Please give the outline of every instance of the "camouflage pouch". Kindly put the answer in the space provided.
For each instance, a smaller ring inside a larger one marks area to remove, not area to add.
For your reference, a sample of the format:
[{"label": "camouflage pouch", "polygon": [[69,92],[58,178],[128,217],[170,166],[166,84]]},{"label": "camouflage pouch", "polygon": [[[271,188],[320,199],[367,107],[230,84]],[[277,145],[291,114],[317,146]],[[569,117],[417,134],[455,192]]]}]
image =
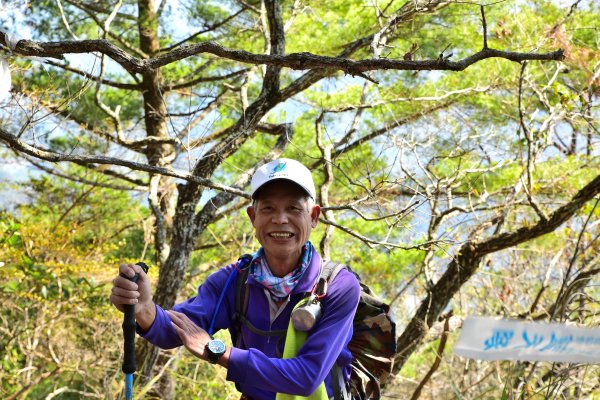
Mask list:
[{"label": "camouflage pouch", "polygon": [[360,277],[345,264],[337,264],[332,268],[324,268],[330,275],[326,277],[328,281],[333,280],[341,268],[345,268],[356,275],[361,285],[361,292],[359,302],[353,323],[353,335],[347,347],[353,355],[351,379],[349,383],[352,399],[380,399],[380,385],[385,383],[392,371],[394,359],[397,351],[396,334],[396,326],[390,314],[390,307],[375,295],[369,287],[361,281]]}]

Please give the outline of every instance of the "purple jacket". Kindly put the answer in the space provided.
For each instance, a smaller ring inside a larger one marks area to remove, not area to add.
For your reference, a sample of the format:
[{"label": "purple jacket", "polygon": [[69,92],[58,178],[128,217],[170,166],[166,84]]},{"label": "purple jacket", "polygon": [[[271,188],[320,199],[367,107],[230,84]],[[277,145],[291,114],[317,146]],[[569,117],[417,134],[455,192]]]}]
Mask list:
[{"label": "purple jacket", "polygon": [[[275,399],[276,392],[308,396],[325,380],[328,394],[332,396],[330,371],[335,361],[343,368],[346,381],[349,376],[352,357],[347,345],[352,336],[352,323],[360,295],[360,285],[355,275],[343,268],[329,287],[323,303],[323,316],[311,331],[296,357],[289,359],[278,358],[283,352],[285,337],[264,337],[251,332],[246,326],[242,326],[243,348],[232,348],[229,361],[227,379],[236,383],[237,388],[252,399],[265,400]],[[315,250],[310,265],[292,292],[290,301],[271,326],[268,301],[262,287],[249,274],[247,282],[249,289],[249,301],[246,317],[256,328],[267,331],[287,329],[292,309],[312,288],[318,278],[322,262],[321,258]],[[197,296],[174,306],[174,310],[184,313],[195,323],[207,331],[217,301],[235,265],[231,264],[210,275],[198,289]],[[173,348],[182,344],[171,324],[169,317],[161,307],[156,306],[156,320],[148,331],[140,334],[151,343],[162,348]],[[234,311],[235,281],[226,293],[215,322],[215,330],[228,329],[232,332],[231,322]]]}]

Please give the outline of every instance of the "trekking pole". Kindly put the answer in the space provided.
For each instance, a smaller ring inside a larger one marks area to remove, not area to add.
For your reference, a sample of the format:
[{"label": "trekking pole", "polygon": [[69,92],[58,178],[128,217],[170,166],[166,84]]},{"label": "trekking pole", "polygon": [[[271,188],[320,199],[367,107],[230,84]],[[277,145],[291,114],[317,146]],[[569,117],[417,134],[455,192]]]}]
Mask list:
[{"label": "trekking pole", "polygon": [[[135,330],[136,326],[135,317],[135,305],[124,305],[124,318],[122,326],[124,339],[124,357],[122,365],[122,370],[125,374],[125,396],[126,400],[132,400],[133,396],[132,392],[133,384],[133,374],[136,370],[135,349]],[[149,268],[144,262],[139,262],[135,264],[139,266],[147,273]],[[138,276],[137,272],[131,279],[123,275],[120,275],[124,277],[137,284]]]}]

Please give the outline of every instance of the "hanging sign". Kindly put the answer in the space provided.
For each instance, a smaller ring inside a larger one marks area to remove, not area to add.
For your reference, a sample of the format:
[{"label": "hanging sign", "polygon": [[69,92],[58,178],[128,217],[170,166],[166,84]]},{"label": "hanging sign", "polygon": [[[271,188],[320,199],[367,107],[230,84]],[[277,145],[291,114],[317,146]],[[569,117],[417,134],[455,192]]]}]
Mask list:
[{"label": "hanging sign", "polygon": [[464,357],[483,360],[509,360],[589,363],[600,363],[600,328],[587,328],[556,323],[546,323],[516,320],[509,320],[486,317],[468,317],[464,322],[460,336],[454,348],[454,353]]}]

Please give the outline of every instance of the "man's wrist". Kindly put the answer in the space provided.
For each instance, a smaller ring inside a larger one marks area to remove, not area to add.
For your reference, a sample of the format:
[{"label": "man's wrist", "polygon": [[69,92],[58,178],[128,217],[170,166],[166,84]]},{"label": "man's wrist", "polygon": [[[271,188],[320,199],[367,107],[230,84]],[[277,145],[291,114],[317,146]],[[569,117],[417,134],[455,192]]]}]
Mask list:
[{"label": "man's wrist", "polygon": [[217,362],[217,364],[218,364],[225,368],[228,368],[229,360],[232,348],[232,346],[227,346],[225,353],[221,356]]},{"label": "man's wrist", "polygon": [[136,304],[136,310],[135,317],[137,323],[144,332],[148,331],[154,322],[156,315],[156,308],[155,303],[151,302],[144,304]]}]

